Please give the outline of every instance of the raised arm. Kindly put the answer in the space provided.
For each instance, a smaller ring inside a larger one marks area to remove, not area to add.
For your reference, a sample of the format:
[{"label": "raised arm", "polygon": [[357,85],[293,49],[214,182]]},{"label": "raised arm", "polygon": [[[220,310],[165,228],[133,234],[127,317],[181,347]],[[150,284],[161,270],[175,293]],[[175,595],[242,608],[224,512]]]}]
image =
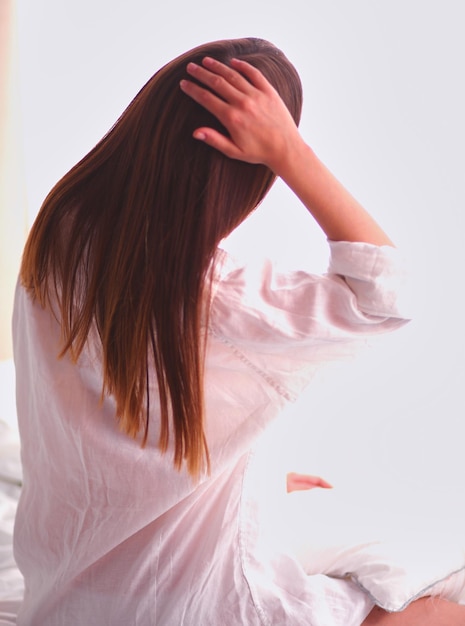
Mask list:
[{"label": "raised arm", "polygon": [[365,242],[377,245],[394,245],[375,221],[339,182],[317,157],[301,136],[297,127],[281,98],[260,71],[245,61],[233,59],[230,67],[206,56],[201,66],[191,63],[187,66],[188,73],[209,89],[205,89],[188,80],[181,81],[182,90],[215,116],[229,132],[230,138],[209,127],[195,129],[194,137],[222,152],[228,157],[248,162],[265,164],[291,188],[309,210],[329,239]]}]

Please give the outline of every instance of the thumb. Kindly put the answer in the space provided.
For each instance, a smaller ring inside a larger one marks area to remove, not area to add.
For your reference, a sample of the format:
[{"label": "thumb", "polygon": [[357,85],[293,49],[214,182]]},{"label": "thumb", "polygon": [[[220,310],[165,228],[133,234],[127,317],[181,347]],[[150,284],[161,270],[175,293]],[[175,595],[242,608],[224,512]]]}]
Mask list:
[{"label": "thumb", "polygon": [[218,151],[222,152],[226,156],[233,159],[237,159],[241,160],[241,152],[232,140],[212,128],[203,127],[196,129],[193,133],[193,138],[197,140],[202,141]]}]

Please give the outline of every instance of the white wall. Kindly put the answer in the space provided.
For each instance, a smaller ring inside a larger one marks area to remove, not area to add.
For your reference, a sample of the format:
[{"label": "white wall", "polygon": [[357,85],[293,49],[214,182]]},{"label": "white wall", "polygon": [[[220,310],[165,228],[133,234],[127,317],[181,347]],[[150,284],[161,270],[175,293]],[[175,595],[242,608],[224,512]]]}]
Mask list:
[{"label": "white wall", "polygon": [[24,190],[23,168],[20,137],[21,129],[21,120],[18,105],[18,47],[15,14],[13,0],[0,0],[0,361],[10,359],[12,354],[11,323],[11,313],[20,258],[27,230],[27,220]]},{"label": "white wall", "polygon": [[[463,86],[465,47],[462,0],[350,0],[254,0],[178,2],[87,0],[72,3],[59,0],[18,0],[21,80],[28,199],[31,217],[54,182],[101,138],[143,83],[165,62],[194,45],[213,39],[254,35],[269,39],[283,49],[300,71],[305,89],[305,105],[301,130],[320,156],[351,191],[375,215],[412,260],[418,321],[361,357],[356,365],[341,365],[298,404],[301,413],[305,413],[310,454],[302,464],[315,472],[329,472],[333,481],[348,479],[347,467],[358,480],[370,479],[374,467],[381,467],[386,483],[426,484],[440,491],[446,482],[460,487],[462,476],[465,361],[463,278],[465,259],[463,248],[465,196],[464,188],[465,92]],[[317,270],[324,266],[325,243],[299,204],[279,185],[235,242],[236,247],[262,246],[301,258],[309,251]]]}]

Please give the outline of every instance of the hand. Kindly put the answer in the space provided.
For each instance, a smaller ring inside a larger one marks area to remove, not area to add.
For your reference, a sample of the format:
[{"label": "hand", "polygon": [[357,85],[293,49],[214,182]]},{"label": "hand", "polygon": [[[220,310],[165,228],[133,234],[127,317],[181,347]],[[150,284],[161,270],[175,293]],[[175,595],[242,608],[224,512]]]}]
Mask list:
[{"label": "hand", "polygon": [[332,488],[332,485],[320,477],[311,475],[301,474],[291,472],[287,474],[287,492],[306,490],[312,489],[317,487],[324,488]]},{"label": "hand", "polygon": [[380,245],[392,245],[391,241],[374,220],[318,159],[311,149],[303,140],[289,111],[276,91],[259,70],[245,61],[233,59],[230,67],[206,56],[200,65],[189,63],[186,71],[206,88],[188,80],[181,80],[180,87],[184,92],[218,119],[227,130],[230,138],[209,127],[197,128],[193,134],[194,138],[201,140],[231,158],[253,163],[260,163],[267,166],[288,185],[301,200],[319,224],[328,239],[335,241],[357,241]]},{"label": "hand", "polygon": [[229,132],[230,138],[211,128],[205,127],[196,129],[193,134],[194,138],[201,140],[231,158],[253,163],[265,164],[279,176],[285,162],[290,159],[294,142],[302,142],[296,125],[286,106],[276,91],[259,70],[248,63],[238,59],[233,59],[230,67],[209,57],[205,57],[200,65],[188,63],[187,72],[210,89],[206,89],[188,80],[181,81],[180,86],[185,93],[215,116]]}]

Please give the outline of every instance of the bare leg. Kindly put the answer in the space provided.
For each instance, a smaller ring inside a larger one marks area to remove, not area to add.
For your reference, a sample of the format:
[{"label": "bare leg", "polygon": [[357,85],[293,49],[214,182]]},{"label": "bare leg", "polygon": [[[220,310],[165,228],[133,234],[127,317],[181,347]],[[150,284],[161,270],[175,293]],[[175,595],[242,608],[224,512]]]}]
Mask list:
[{"label": "bare leg", "polygon": [[374,608],[362,624],[362,626],[465,626],[465,606],[464,606],[435,597],[426,597],[418,600],[409,605],[404,611],[397,613],[388,613],[377,607]]}]

